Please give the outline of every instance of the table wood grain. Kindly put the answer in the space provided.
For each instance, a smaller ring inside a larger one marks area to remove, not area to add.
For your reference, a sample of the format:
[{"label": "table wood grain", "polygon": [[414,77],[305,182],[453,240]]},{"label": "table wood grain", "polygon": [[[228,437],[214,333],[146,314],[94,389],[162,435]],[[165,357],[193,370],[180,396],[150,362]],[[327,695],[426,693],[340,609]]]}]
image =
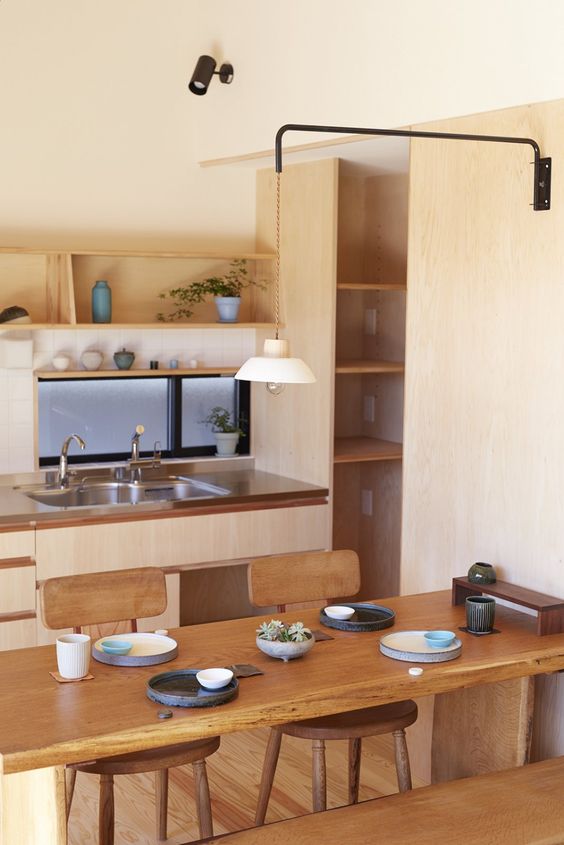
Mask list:
[{"label": "table wood grain", "polygon": [[[57,666],[54,645],[0,653],[0,755],[5,774],[76,762],[299,719],[345,711],[551,671],[564,668],[564,634],[536,636],[534,618],[499,606],[495,621],[502,634],[479,638],[458,632],[463,644],[461,657],[445,664],[425,665],[421,677],[408,675],[409,664],[384,657],[377,648],[382,632],[352,633],[331,630],[332,640],[317,643],[306,657],[286,663],[264,656],[255,646],[255,629],[263,617],[256,617],[182,628],[169,632],[179,643],[179,656],[165,668],[200,668],[238,663],[254,663],[265,674],[241,680],[239,698],[220,707],[202,710],[174,708],[174,717],[163,722],[156,717],[160,707],[145,696],[146,681],[155,674],[154,667],[117,667],[91,662],[91,671],[95,678],[87,684],[57,684],[48,673]],[[465,622],[463,606],[452,606],[450,590],[421,595],[377,600],[396,611],[395,630],[449,629],[456,631]],[[300,618],[311,627],[319,627],[318,610],[301,610],[279,615],[290,622]]]}]

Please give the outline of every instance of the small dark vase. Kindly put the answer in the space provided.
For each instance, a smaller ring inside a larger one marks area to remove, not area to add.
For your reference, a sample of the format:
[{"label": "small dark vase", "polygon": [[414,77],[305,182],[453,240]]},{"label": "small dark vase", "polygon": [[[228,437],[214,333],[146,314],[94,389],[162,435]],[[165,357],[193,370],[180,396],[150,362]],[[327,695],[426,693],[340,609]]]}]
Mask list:
[{"label": "small dark vase", "polygon": [[477,562],[472,565],[468,571],[468,579],[470,583],[485,585],[496,583],[496,572],[494,568],[491,564],[482,562]]}]

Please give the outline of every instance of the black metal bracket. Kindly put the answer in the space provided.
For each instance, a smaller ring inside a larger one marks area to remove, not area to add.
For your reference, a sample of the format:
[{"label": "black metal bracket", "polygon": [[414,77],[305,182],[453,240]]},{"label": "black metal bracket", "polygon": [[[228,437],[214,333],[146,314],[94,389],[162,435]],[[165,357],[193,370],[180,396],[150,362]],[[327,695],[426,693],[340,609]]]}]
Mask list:
[{"label": "black metal bracket", "polygon": [[464,134],[426,131],[347,127],[318,125],[285,124],[277,131],[275,142],[275,169],[277,173],[282,173],[282,137],[288,131],[292,131],[341,134],[351,134],[419,138],[430,138],[452,140],[460,140],[512,144],[523,144],[530,145],[534,152],[534,176],[533,207],[537,211],[550,209],[551,191],[551,158],[541,158],[539,145],[534,139],[519,137]]}]

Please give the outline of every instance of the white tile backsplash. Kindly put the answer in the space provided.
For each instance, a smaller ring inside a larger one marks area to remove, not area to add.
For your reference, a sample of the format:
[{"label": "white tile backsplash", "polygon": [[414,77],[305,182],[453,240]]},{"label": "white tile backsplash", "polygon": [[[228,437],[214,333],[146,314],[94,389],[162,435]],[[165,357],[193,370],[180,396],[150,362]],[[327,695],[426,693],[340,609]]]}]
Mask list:
[{"label": "white tile backsplash", "polygon": [[200,366],[238,365],[257,352],[257,332],[253,329],[163,329],[137,330],[133,329],[67,330],[40,330],[15,340],[0,336],[0,473],[26,472],[34,470],[34,385],[33,370],[52,369],[52,358],[59,353],[71,358],[71,369],[81,369],[80,356],[86,350],[98,349],[104,356],[102,369],[115,369],[113,354],[125,346],[137,354],[133,368],[148,368],[150,359],[159,360],[159,369],[168,370],[170,360],[176,358],[180,369],[190,369],[190,360],[197,360]]}]

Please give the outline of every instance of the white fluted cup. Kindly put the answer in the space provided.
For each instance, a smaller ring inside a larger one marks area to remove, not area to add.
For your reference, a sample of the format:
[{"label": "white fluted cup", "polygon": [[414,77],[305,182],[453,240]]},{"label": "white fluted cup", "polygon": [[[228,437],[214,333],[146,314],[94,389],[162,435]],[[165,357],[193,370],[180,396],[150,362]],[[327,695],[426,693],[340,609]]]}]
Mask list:
[{"label": "white fluted cup", "polygon": [[91,641],[90,636],[83,634],[66,634],[57,638],[56,645],[57,661],[59,674],[64,678],[69,679],[79,679],[85,677],[88,673],[90,659]]}]

